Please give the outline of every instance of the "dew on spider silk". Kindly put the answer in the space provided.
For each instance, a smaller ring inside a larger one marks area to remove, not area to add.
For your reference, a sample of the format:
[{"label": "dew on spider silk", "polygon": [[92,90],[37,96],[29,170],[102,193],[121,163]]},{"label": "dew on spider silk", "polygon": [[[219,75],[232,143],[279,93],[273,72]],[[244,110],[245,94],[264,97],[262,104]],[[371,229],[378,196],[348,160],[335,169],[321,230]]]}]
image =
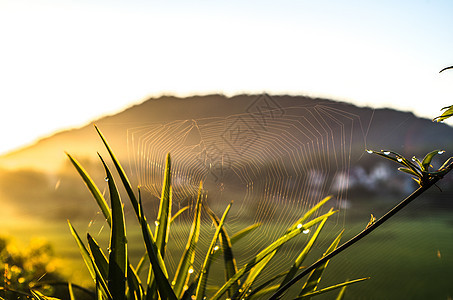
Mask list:
[{"label": "dew on spider silk", "polygon": [[307,229],[303,230],[304,235],[305,234],[307,234],[311,231],[308,229]]}]

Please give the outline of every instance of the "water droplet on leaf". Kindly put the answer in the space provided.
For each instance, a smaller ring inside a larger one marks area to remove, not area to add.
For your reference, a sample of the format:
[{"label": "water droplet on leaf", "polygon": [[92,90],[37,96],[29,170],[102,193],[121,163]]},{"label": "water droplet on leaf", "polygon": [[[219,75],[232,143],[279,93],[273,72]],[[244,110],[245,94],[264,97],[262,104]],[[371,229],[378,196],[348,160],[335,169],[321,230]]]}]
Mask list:
[{"label": "water droplet on leaf", "polygon": [[384,151],[383,154],[385,155],[389,155],[391,153],[388,151]]},{"label": "water droplet on leaf", "polygon": [[367,153],[372,154],[374,152],[371,150],[366,150]]},{"label": "water droplet on leaf", "polygon": [[398,157],[397,160],[398,162],[402,162],[404,160],[400,157]]},{"label": "water droplet on leaf", "polygon": [[441,151],[438,151],[439,156],[440,155],[446,152],[443,150],[439,150]]},{"label": "water droplet on leaf", "polygon": [[156,226],[159,226],[159,221],[155,220],[157,221],[154,222]]},{"label": "water droplet on leaf", "polygon": [[105,181],[108,182],[109,180],[109,178],[107,177],[105,177]]},{"label": "water droplet on leaf", "polygon": [[302,224],[299,223],[297,226],[298,229],[302,228]]}]

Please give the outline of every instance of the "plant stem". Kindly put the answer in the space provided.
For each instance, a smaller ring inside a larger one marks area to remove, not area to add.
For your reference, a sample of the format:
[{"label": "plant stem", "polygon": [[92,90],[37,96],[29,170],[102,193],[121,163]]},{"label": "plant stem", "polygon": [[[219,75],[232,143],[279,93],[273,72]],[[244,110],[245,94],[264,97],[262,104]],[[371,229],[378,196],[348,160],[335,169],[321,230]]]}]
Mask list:
[{"label": "plant stem", "polygon": [[367,227],[362,231],[358,234],[327,255],[322,257],[299,274],[286,284],[277,290],[268,300],[275,300],[280,299],[284,292],[310,272],[316,268],[348,248],[370,233],[385,222],[403,208],[431,187],[445,175],[453,169],[453,163],[448,166],[448,170],[442,177],[438,176],[432,178],[428,181],[422,186],[421,186],[410,195],[398,204],[379,219]]}]

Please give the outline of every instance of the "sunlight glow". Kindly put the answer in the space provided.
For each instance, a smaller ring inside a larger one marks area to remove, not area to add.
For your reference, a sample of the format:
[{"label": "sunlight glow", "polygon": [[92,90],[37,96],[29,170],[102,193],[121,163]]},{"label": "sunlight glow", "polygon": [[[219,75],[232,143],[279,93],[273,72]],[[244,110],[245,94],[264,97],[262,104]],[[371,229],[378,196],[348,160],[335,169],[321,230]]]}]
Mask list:
[{"label": "sunlight glow", "polygon": [[436,73],[451,62],[453,20],[446,13],[453,7],[447,3],[429,4],[419,1],[409,5],[384,2],[361,7],[353,1],[342,2],[342,7],[328,1],[320,4],[285,1],[279,3],[263,2],[259,6],[240,2],[209,4],[195,1],[189,5],[182,2],[175,6],[162,2],[145,3],[137,0],[122,4],[100,1],[94,2],[44,1],[2,1],[0,12],[0,27],[6,29],[1,34],[5,47],[0,48],[0,74],[2,107],[7,112],[0,124],[3,129],[0,153],[14,148],[59,129],[82,125],[102,115],[116,112],[153,95],[170,94],[181,96],[221,92],[228,95],[246,92],[252,93],[297,94],[326,97],[377,107],[387,106],[413,111],[421,116],[434,117],[442,106],[450,104],[453,75]]}]

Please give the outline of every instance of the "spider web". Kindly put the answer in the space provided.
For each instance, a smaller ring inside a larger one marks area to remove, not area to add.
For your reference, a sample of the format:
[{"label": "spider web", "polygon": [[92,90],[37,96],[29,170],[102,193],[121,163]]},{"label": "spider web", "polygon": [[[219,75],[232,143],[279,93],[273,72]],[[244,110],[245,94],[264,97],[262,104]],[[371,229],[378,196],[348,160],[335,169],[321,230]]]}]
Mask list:
[{"label": "spider web", "polygon": [[[157,202],[161,194],[166,154],[170,152],[172,160],[173,213],[184,206],[194,204],[200,181],[207,196],[208,205],[219,217],[230,202],[235,200],[225,225],[230,235],[254,223],[261,223],[260,229],[247,236],[247,243],[232,249],[240,254],[239,260],[250,258],[263,248],[263,241],[271,242],[281,236],[282,232],[305,213],[312,206],[328,195],[334,195],[328,206],[341,207],[346,198],[354,130],[361,126],[358,116],[324,103],[286,107],[282,107],[270,96],[262,95],[243,113],[220,117],[180,120],[164,123],[153,123],[128,129],[128,147],[132,167],[142,190]],[[184,249],[194,212],[182,214],[175,222],[181,230],[172,230],[171,240],[176,242],[175,249]],[[200,235],[200,244],[209,245],[214,227],[208,217],[204,219],[205,224]],[[170,269],[175,269],[178,261],[169,254]],[[147,205],[146,209],[155,210],[151,214],[157,215],[158,205]],[[285,253],[291,253],[298,244],[293,242]],[[267,270],[271,275],[279,263],[270,266]],[[202,264],[202,257],[196,257],[195,266]]]}]

